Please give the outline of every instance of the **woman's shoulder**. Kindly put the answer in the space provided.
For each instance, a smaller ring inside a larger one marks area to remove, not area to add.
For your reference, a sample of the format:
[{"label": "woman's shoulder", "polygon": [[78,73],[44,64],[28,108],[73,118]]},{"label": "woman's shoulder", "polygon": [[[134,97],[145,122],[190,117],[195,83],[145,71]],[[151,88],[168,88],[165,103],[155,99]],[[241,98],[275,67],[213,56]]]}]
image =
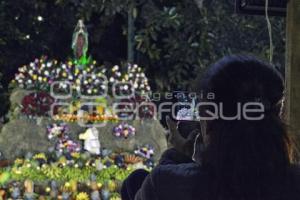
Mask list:
[{"label": "woman's shoulder", "polygon": [[[195,163],[186,163],[182,164],[175,164],[161,165],[156,167],[151,173],[151,179],[154,187],[157,194],[159,194],[160,199],[193,199],[194,196],[204,195],[205,191],[206,184],[205,184],[208,180],[207,175],[201,167]],[[200,189],[203,188],[203,190]]]},{"label": "woman's shoulder", "polygon": [[180,177],[185,176],[187,177],[192,176],[199,175],[204,173],[204,171],[201,167],[201,166],[196,163],[183,163],[181,164],[172,164],[160,165],[155,168],[154,169],[152,174],[154,175],[152,176],[178,176]]},{"label": "woman's shoulder", "polygon": [[300,165],[296,164],[295,165],[291,165],[289,169],[289,170],[290,178],[291,176],[293,182],[299,183],[298,185],[300,186]]}]

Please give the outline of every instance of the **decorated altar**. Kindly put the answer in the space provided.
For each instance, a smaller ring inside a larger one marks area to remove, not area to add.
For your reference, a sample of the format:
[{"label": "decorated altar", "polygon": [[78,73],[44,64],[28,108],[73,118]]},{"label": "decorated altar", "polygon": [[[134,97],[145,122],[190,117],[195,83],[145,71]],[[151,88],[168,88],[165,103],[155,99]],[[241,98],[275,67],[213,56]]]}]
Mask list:
[{"label": "decorated altar", "polygon": [[[21,66],[11,85],[13,89],[10,98],[9,122],[2,127],[0,134],[0,199],[81,199],[120,199],[119,192],[122,182],[133,170],[141,168],[151,170],[155,165],[161,153],[166,147],[166,141],[163,128],[155,117],[154,108],[146,104],[151,102],[147,95],[152,92],[142,68],[134,64],[107,66],[101,65],[87,55],[88,47],[88,32],[80,19],[74,31],[72,45],[74,56],[66,61],[60,61],[43,56],[37,58],[27,65]],[[144,106],[137,106],[144,103]]]}]

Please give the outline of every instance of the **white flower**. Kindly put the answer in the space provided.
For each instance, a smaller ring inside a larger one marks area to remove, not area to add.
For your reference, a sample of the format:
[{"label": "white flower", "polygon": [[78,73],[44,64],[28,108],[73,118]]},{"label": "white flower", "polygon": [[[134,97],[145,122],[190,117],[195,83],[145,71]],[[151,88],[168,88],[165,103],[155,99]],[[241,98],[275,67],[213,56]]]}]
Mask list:
[{"label": "white flower", "polygon": [[112,71],[117,71],[119,68],[118,64],[117,66],[116,64],[112,69]]},{"label": "white flower", "polygon": [[110,79],[110,82],[114,82],[114,78],[112,76]]}]

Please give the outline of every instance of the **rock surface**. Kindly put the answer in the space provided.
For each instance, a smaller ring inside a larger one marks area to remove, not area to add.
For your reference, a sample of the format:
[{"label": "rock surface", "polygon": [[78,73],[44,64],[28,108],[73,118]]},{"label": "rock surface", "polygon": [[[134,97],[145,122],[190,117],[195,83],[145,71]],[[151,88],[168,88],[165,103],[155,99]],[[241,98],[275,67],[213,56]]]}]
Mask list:
[{"label": "rock surface", "polygon": [[[4,158],[11,159],[24,155],[28,152],[34,153],[37,152],[47,152],[49,147],[53,147],[55,145],[47,139],[46,129],[47,125],[53,123],[50,118],[28,119],[22,115],[11,120],[2,127],[0,134],[0,151],[4,154]],[[119,123],[108,123],[105,127],[98,128],[101,147],[105,147],[114,151],[131,151],[140,145],[149,144],[153,146],[155,150],[155,160],[157,160],[162,152],[167,148],[166,138],[165,137],[163,128],[157,120],[136,120],[128,122],[136,128],[136,135],[127,139],[116,138],[112,133],[113,127]],[[78,140],[78,135],[84,132],[85,128],[81,127],[76,123],[69,123],[71,138]],[[29,93],[23,90],[17,90],[11,95],[10,99],[13,105],[19,104],[22,100],[22,96],[23,96]]]}]

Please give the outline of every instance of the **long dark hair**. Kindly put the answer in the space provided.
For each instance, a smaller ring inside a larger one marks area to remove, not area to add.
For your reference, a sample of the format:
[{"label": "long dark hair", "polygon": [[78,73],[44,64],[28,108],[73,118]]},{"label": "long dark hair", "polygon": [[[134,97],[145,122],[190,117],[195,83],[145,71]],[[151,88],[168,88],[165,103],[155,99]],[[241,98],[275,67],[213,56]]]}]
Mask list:
[{"label": "long dark hair", "polygon": [[[220,118],[207,121],[206,132],[208,138],[205,150],[200,154],[203,165],[210,169],[211,175],[210,190],[210,199],[236,199],[240,200],[249,199],[286,199],[281,196],[286,194],[286,180],[288,169],[292,162],[293,158],[292,143],[290,138],[287,133],[286,128],[281,117],[282,102],[284,97],[284,83],[282,78],[278,71],[271,65],[253,57],[245,56],[230,56],[222,59],[208,69],[201,82],[201,93],[210,93],[214,94],[214,99],[204,99],[218,104],[223,103],[223,114],[226,116],[233,116],[237,111],[237,103],[260,102],[264,105],[264,117],[259,120],[248,120],[244,118],[235,120],[225,120]],[[203,113],[213,108],[208,107],[199,111]]]}]

